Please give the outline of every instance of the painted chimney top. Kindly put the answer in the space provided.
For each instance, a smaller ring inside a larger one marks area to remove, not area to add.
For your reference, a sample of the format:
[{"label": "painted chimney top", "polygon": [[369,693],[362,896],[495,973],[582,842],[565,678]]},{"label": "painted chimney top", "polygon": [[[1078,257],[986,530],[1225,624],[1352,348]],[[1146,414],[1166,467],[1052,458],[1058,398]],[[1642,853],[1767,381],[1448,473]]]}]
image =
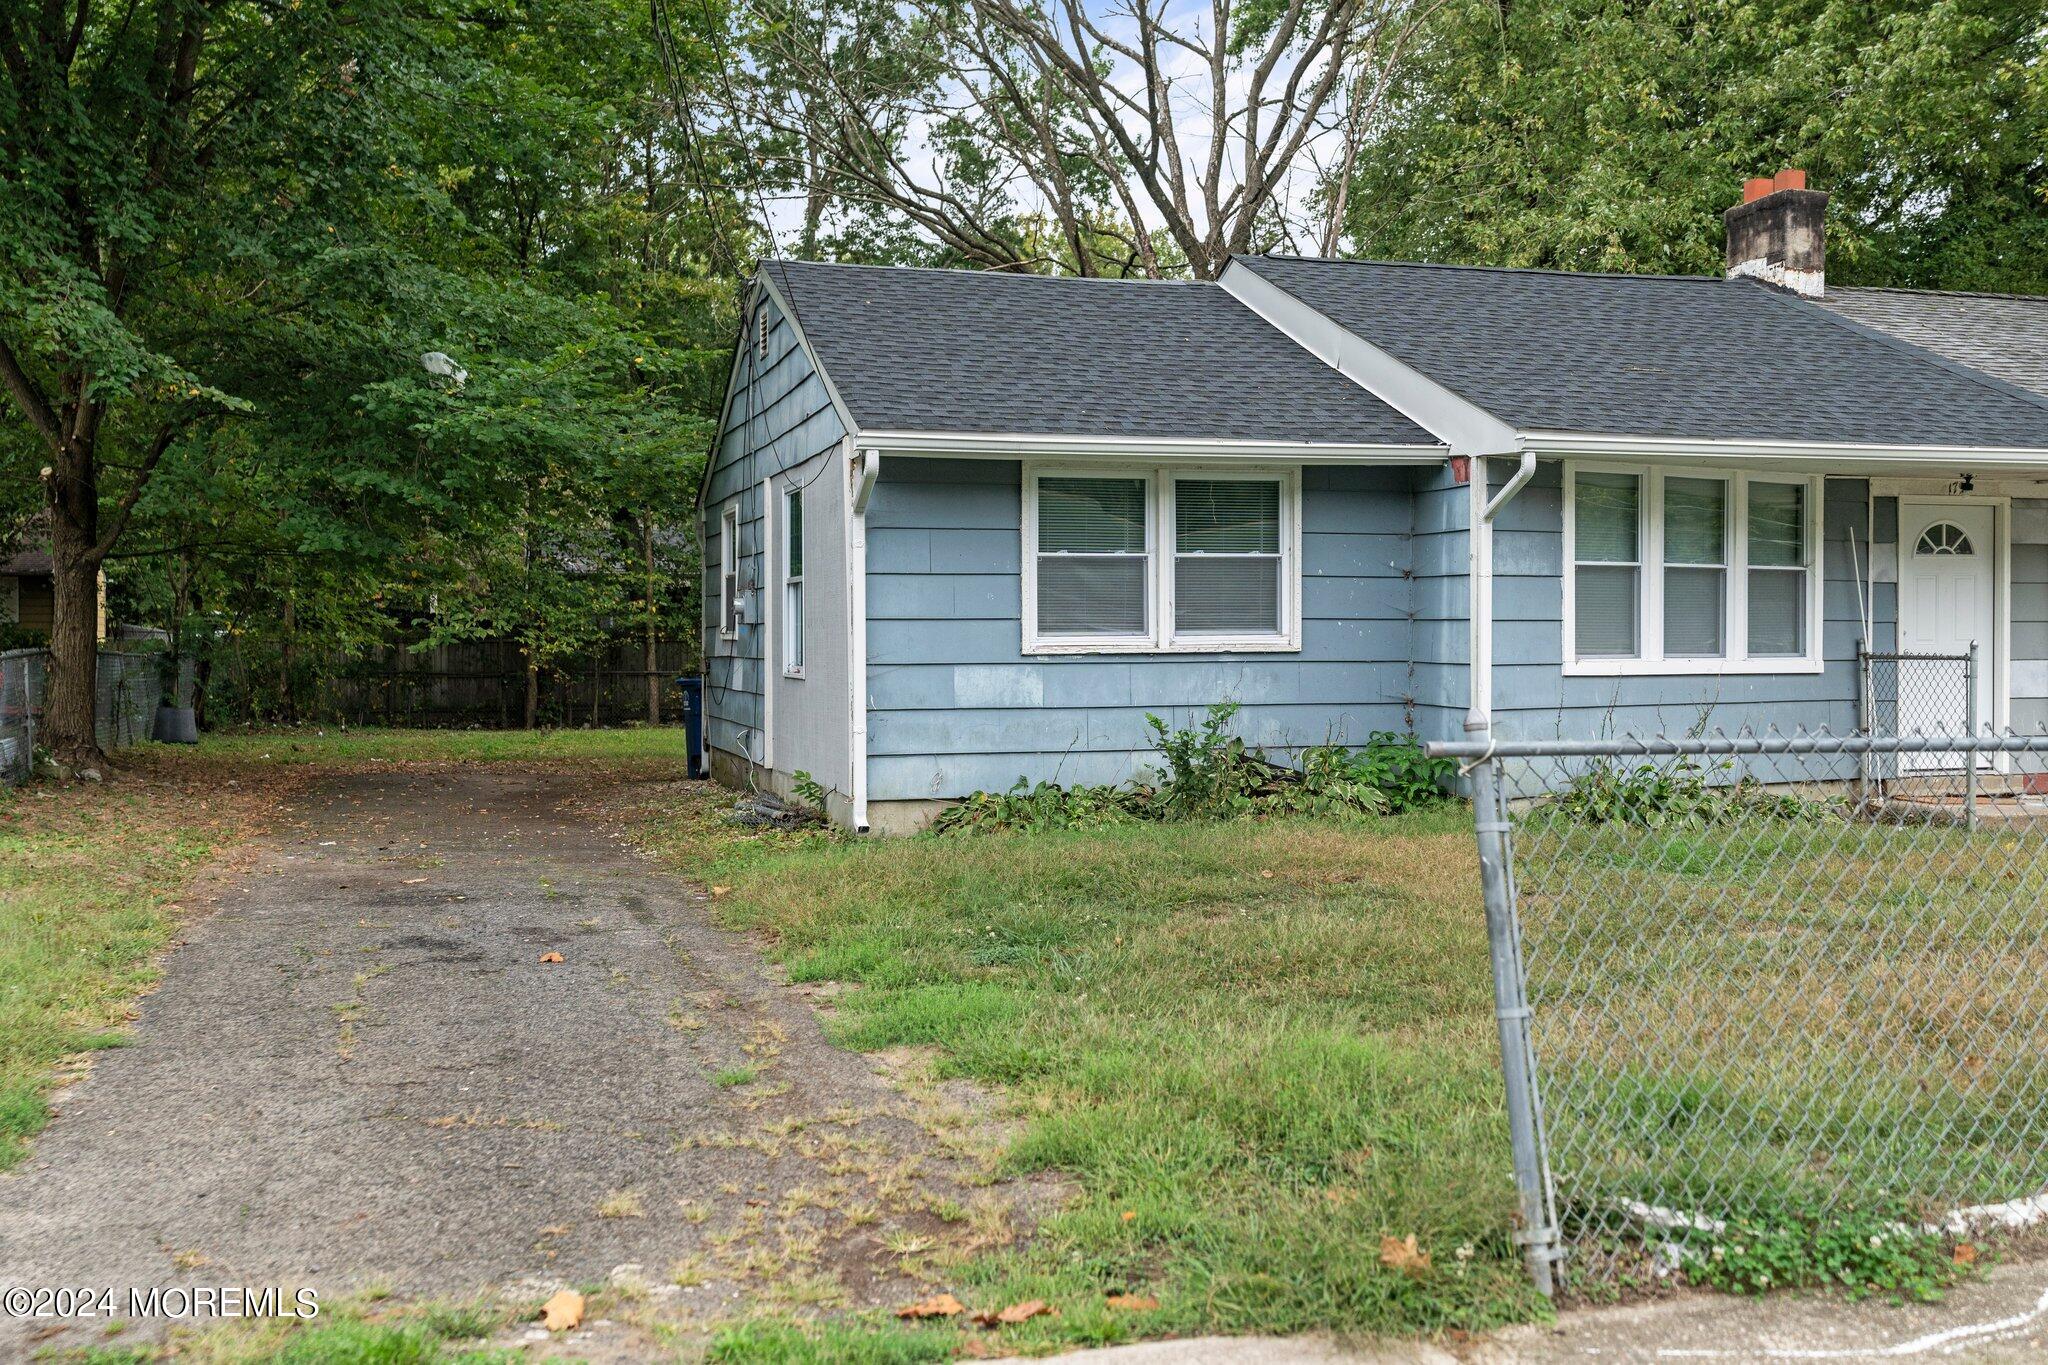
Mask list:
[{"label": "painted chimney top", "polygon": [[1751,278],[1809,297],[1822,297],[1825,285],[1824,211],[1830,196],[1808,188],[1805,170],[1787,167],[1772,177],[1757,177],[1746,180],[1742,202],[1724,212],[1726,236],[1726,273],[1729,278]]}]

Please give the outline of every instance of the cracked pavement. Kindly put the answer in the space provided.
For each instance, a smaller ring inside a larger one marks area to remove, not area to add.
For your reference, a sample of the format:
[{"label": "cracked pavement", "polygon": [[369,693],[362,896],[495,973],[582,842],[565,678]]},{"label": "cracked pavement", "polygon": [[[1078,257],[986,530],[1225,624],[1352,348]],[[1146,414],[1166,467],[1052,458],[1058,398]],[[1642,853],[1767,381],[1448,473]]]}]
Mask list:
[{"label": "cracked pavement", "polygon": [[934,1088],[905,1090],[882,1061],[830,1046],[804,991],[783,984],[752,941],[713,926],[703,892],[631,850],[604,802],[618,789],[578,769],[396,766],[320,779],[259,843],[250,871],[227,880],[213,913],[187,926],[127,1046],[96,1055],[86,1078],[54,1097],[57,1117],[0,1187],[0,1284],[315,1286],[324,1299],[380,1286],[405,1297],[544,1296],[544,1285],[600,1283],[632,1264],[675,1316],[714,1314],[797,1283],[816,1305],[883,1303],[917,1288],[923,1267],[903,1254],[974,1234],[1000,1241],[1022,1187],[990,1187],[966,1117]]}]

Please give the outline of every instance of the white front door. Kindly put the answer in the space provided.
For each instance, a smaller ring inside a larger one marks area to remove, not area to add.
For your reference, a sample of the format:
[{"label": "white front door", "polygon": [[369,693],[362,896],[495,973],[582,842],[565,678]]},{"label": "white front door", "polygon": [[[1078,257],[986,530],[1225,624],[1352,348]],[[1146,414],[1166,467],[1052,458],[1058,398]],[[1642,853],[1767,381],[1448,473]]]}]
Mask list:
[{"label": "white front door", "polygon": [[[1899,640],[1902,653],[1965,655],[1975,643],[1978,655],[1975,714],[1980,729],[1995,723],[1996,631],[1999,564],[1996,531],[1996,509],[1992,504],[1943,500],[1914,501],[1901,498],[1899,544]],[[1966,728],[1968,714],[1959,666],[1904,665],[1900,673],[1899,726],[1901,734],[1957,735]],[[1931,754],[1913,766],[1954,766],[1954,760]]]}]

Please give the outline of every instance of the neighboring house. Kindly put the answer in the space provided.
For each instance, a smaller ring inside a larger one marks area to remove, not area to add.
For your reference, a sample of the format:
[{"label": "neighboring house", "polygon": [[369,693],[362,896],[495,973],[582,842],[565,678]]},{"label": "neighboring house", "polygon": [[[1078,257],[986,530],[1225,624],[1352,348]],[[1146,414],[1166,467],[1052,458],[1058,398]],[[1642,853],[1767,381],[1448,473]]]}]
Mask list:
[{"label": "neighboring house", "polygon": [[947,801],[1017,781],[1118,782],[1153,762],[1146,712],[1186,725],[1216,700],[1241,702],[1240,733],[1278,753],[1384,731],[1524,737],[1720,727],[1854,727],[1857,648],[1983,649],[1981,715],[2026,729],[2048,722],[2048,398],[2022,386],[2038,354],[2012,358],[1967,325],[1948,328],[1972,358],[1882,318],[1826,308],[1820,194],[1790,172],[1729,211],[1729,278],[1626,276],[1264,257],[1234,259],[1219,283],[1108,281],[769,262],[756,277],[705,496],[707,760],[719,779],[789,793],[801,771],[822,785],[833,817],[857,828],[912,829]]},{"label": "neighboring house", "polygon": [[[46,638],[54,626],[54,562],[48,549],[48,524],[39,517],[29,523],[23,538],[36,548],[20,548],[11,553],[0,553],[0,624],[34,632]],[[105,572],[99,574],[98,635],[103,641],[107,636]]]},{"label": "neighboring house", "polygon": [[48,635],[53,623],[53,562],[48,552],[22,551],[0,561],[0,624],[14,625]]}]

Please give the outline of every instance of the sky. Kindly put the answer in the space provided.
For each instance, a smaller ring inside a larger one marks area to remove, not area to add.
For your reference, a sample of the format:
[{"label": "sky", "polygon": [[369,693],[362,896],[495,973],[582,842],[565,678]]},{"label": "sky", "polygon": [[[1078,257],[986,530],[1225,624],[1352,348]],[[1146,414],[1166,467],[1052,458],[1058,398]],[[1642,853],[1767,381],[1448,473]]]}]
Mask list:
[{"label": "sky", "polygon": [[[1191,188],[1208,157],[1213,124],[1209,104],[1209,72],[1200,55],[1175,47],[1165,53],[1165,69],[1174,90],[1170,108]],[[1333,126],[1311,138],[1300,157],[1288,168],[1280,199],[1290,222],[1305,228],[1300,244],[1303,250],[1315,250],[1316,234],[1306,223],[1320,175],[1317,162],[1331,163],[1340,152],[1340,141]],[[1171,3],[1164,19],[1168,28],[1206,42],[1214,26],[1211,5],[1194,0]],[[779,248],[788,251],[800,233],[803,203],[799,196],[768,202],[768,218]],[[932,120],[920,116],[914,125],[908,165],[920,183],[936,184],[943,178],[926,135]],[[1127,4],[1091,0],[1091,17],[1113,37],[1134,44],[1138,26]],[[1143,89],[1142,69],[1135,63],[1115,54],[1110,76],[1122,90],[1135,95]],[[1240,141],[1235,135],[1225,141],[1224,192],[1240,181],[1243,167]],[[1249,69],[1240,61],[1227,79],[1231,108],[1241,110],[1249,83]],[[1020,179],[1016,196],[1021,209],[1042,208],[1044,204],[1029,181]],[[963,106],[972,96],[965,86],[954,84],[943,93],[949,101]],[[1148,213],[1148,226],[1155,229],[1161,225],[1142,192],[1135,196]],[[1269,82],[1268,92],[1280,87],[1286,69],[1285,63]]]}]

